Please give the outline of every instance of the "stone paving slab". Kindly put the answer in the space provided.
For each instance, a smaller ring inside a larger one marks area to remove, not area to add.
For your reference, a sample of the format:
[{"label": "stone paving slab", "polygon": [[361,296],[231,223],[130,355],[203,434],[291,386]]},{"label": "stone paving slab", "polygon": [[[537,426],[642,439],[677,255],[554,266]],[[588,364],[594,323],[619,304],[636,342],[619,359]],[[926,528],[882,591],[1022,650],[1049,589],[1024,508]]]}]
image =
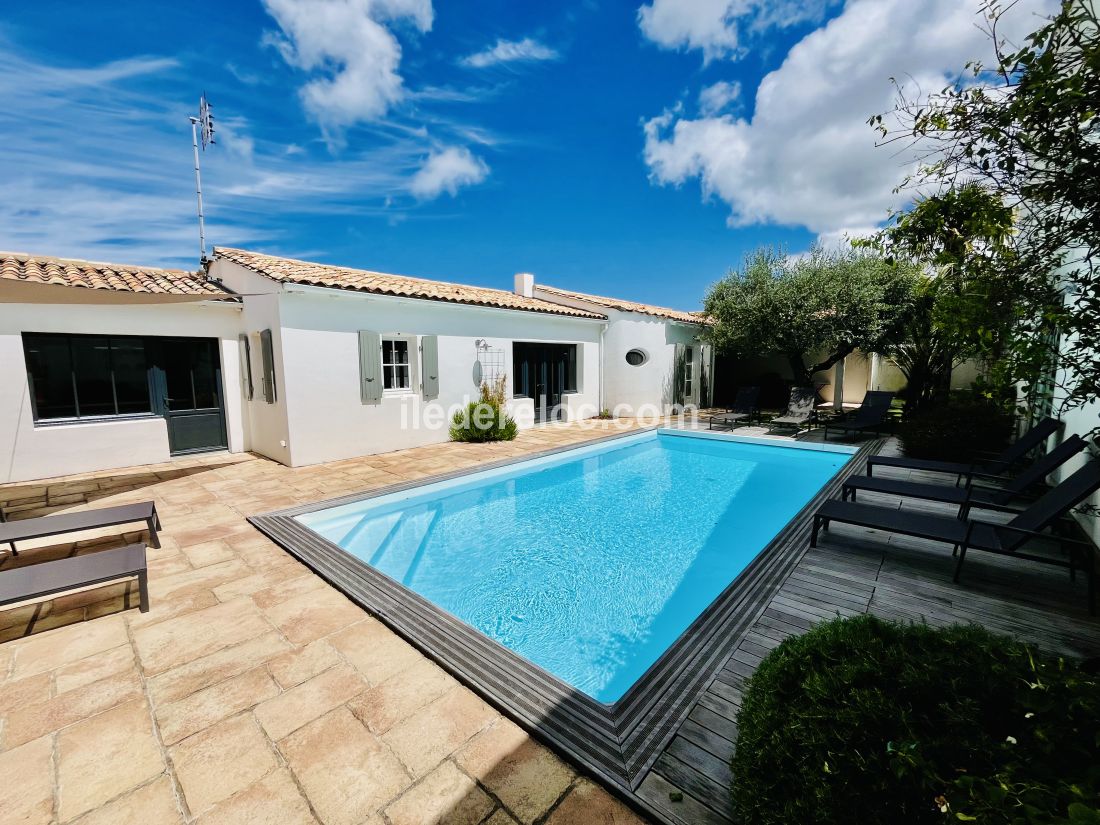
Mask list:
[{"label": "stone paving slab", "polygon": [[[403,825],[435,823],[506,825],[550,821],[555,825],[636,825],[642,821],[619,801],[586,779],[249,525],[246,516],[597,438],[619,430],[600,426],[553,425],[525,431],[512,444],[444,444],[305,468],[289,468],[253,455],[198,456],[152,466],[0,487],[0,508],[11,518],[147,500],[155,501],[164,523],[161,550],[149,550],[151,612],[139,614],[131,587],[116,584],[0,612],[0,775],[20,780],[0,782],[0,823],[267,825]],[[101,550],[143,538],[143,533],[102,531],[81,541],[28,544],[17,560],[0,550],[0,572],[22,564]]]}]

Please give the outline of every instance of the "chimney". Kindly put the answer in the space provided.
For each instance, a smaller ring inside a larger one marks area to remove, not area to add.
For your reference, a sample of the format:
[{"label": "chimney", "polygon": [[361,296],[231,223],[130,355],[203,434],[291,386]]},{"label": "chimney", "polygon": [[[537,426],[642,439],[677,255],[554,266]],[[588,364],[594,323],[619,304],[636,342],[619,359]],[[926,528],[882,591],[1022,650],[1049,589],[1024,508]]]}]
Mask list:
[{"label": "chimney", "polygon": [[516,273],[514,277],[514,292],[518,295],[529,298],[534,297],[535,276],[530,273]]}]

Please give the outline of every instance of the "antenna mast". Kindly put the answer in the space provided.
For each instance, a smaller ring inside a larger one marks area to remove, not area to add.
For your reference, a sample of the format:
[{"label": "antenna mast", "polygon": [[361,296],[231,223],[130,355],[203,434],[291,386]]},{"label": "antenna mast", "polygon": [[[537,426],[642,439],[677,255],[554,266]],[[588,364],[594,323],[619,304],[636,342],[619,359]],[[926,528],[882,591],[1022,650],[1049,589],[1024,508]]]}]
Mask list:
[{"label": "antenna mast", "polygon": [[214,144],[214,126],[210,106],[204,94],[200,97],[199,115],[189,117],[192,129],[194,160],[200,243],[200,264],[206,263],[207,259],[205,241],[203,204],[202,196],[199,151],[200,133],[202,145],[204,152],[208,144]]}]

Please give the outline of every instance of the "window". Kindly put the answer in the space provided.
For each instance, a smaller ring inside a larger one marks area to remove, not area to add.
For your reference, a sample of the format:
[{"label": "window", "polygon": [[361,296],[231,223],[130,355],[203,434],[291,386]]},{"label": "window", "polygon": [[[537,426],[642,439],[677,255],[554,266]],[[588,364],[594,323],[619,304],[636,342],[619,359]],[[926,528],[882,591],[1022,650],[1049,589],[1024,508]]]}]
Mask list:
[{"label": "window", "polygon": [[625,354],[625,359],[628,364],[632,366],[639,366],[645,363],[648,359],[647,353],[640,349],[631,349]]},{"label": "window", "polygon": [[689,401],[692,397],[692,391],[694,376],[694,365],[693,358],[694,348],[689,346],[684,349],[685,356],[684,367],[684,395],[685,401]]},{"label": "window", "polygon": [[134,337],[25,333],[23,340],[35,420],[101,417],[151,413],[147,359],[143,339]]},{"label": "window", "polygon": [[382,355],[383,387],[385,391],[402,392],[411,390],[412,384],[411,342],[409,338],[399,338],[390,337],[382,339]]}]

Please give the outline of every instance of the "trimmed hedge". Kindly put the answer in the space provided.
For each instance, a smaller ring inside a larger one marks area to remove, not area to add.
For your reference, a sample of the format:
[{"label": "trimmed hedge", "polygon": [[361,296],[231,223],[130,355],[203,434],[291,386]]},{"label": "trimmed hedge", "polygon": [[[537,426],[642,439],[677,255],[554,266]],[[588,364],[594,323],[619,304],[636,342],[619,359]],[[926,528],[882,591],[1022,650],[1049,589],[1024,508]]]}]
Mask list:
[{"label": "trimmed hedge", "polygon": [[983,453],[998,452],[1005,446],[1011,434],[1013,423],[1012,414],[1004,406],[985,399],[960,398],[919,413],[899,426],[898,433],[904,455],[916,458],[953,461],[969,461],[981,458]]},{"label": "trimmed hedge", "polygon": [[920,625],[905,626],[864,616],[824,623],[803,636],[788,639],[766,657],[748,683],[738,720],[739,738],[732,762],[734,813],[738,821],[760,825],[803,823],[934,823],[972,821],[987,823],[1100,823],[1100,681],[1073,662],[1045,657],[1024,645],[973,626],[936,629]]}]

